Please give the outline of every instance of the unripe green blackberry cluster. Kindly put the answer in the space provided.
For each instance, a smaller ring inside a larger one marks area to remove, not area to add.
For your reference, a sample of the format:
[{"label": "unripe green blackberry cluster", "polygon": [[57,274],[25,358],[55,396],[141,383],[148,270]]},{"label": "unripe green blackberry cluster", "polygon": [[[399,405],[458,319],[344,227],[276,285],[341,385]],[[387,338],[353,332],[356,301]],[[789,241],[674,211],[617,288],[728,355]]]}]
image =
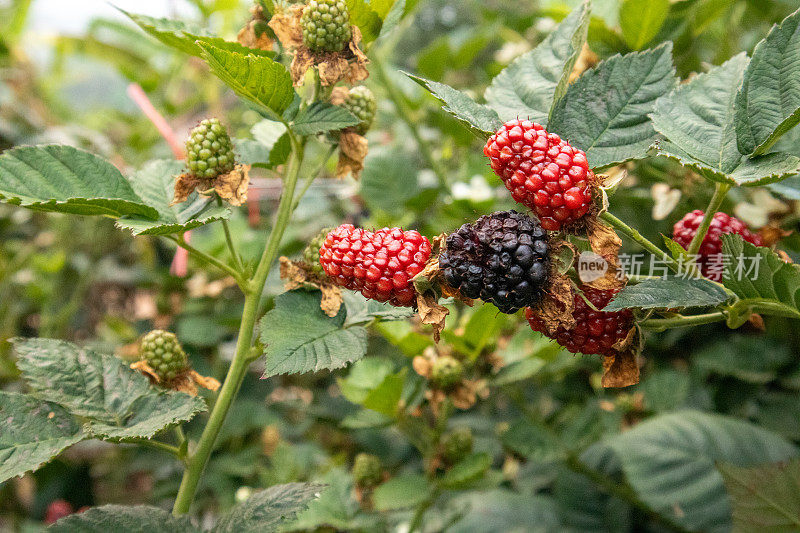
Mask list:
[{"label": "unripe green blackberry cluster", "polygon": [[188,368],[188,359],[175,334],[162,330],[152,330],[142,338],[140,346],[140,357],[145,360],[162,381],[170,381],[176,377]]},{"label": "unripe green blackberry cluster", "polygon": [[186,143],[187,161],[191,173],[198,178],[213,179],[220,175],[227,174],[234,169],[235,157],[231,140],[226,130],[216,118],[203,119],[190,133]]},{"label": "unripe green blackberry cluster", "polygon": [[315,52],[341,52],[352,37],[349,12],[345,0],[309,0],[301,18],[302,35],[304,44],[311,50]]},{"label": "unripe green blackberry cluster", "polygon": [[382,481],[383,474],[380,459],[375,455],[364,453],[359,453],[355,458],[352,470],[353,479],[357,486],[364,488],[374,487]]},{"label": "unripe green blackberry cluster", "polygon": [[432,364],[430,379],[435,386],[441,389],[447,389],[452,387],[461,382],[464,374],[464,369],[462,363],[458,360],[450,356],[439,356]]},{"label": "unripe green blackberry cluster", "polygon": [[320,262],[320,250],[325,242],[327,236],[334,228],[325,228],[315,237],[307,245],[303,252],[303,261],[310,269],[314,273],[321,277],[327,276]]},{"label": "unripe green blackberry cluster", "polygon": [[374,120],[376,114],[377,106],[376,100],[372,92],[366,86],[359,86],[351,88],[342,106],[345,108],[359,119],[361,122],[352,128],[359,134],[363,135],[369,130]]},{"label": "unripe green blackberry cluster", "polygon": [[469,427],[459,427],[443,436],[442,441],[442,458],[449,464],[454,464],[463,459],[472,452],[473,446],[473,436]]}]

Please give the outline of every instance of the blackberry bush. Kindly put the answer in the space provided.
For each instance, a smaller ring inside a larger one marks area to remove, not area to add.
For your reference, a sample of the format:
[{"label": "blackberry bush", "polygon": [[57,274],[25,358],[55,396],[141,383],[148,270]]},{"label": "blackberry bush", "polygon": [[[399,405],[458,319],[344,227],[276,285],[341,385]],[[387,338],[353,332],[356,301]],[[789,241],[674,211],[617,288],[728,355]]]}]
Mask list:
[{"label": "blackberry bush", "polygon": [[492,169],[502,180],[516,201],[533,210],[538,216],[544,228],[552,231],[557,230],[580,219],[588,212],[592,202],[592,180],[585,153],[571,145],[557,134],[547,132],[542,125],[527,120],[515,119],[504,124],[488,141],[483,152],[490,160]]},{"label": "blackberry bush", "polygon": [[203,119],[190,133],[186,143],[187,162],[190,170],[197,178],[212,179],[232,171],[235,165],[235,157],[231,140],[226,130],[216,118]]},{"label": "blackberry bush", "polygon": [[447,464],[454,464],[463,459],[471,453],[473,448],[473,435],[470,427],[459,427],[446,434],[442,437],[442,457]]},{"label": "blackberry bush", "polygon": [[348,9],[345,0],[309,0],[303,12],[301,19],[302,35],[304,44],[314,52],[341,52],[351,39],[352,34]]},{"label": "blackberry bush", "polygon": [[355,457],[352,472],[353,478],[357,486],[364,488],[370,488],[379,484],[382,480],[383,473],[380,458],[372,454],[364,453],[360,453]]},{"label": "blackberry bush", "polygon": [[414,306],[416,293],[412,283],[412,278],[422,271],[431,254],[431,245],[427,238],[414,231],[404,231],[399,228],[384,228],[374,232],[355,227],[345,223],[329,233],[320,250],[320,262],[326,274],[338,284],[348,289],[360,291],[365,297],[399,306]]},{"label": "blackberry bush", "polygon": [[547,282],[550,262],[548,239],[546,232],[537,220],[512,210],[485,215],[472,224],[466,224],[446,238],[446,250],[439,256],[439,264],[447,284],[469,298],[480,298],[495,305],[503,313],[513,313],[525,307],[533,305],[541,298]]},{"label": "blackberry bush", "polygon": [[140,355],[156,373],[161,381],[171,381],[188,368],[188,359],[175,334],[162,330],[152,330],[143,337],[140,344]]}]

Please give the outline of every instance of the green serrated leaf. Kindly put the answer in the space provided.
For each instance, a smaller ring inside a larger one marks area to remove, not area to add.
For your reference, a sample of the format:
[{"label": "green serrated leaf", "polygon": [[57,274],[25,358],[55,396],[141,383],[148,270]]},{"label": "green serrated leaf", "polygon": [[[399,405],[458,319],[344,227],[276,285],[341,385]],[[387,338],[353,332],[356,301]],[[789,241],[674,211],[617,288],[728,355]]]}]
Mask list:
[{"label": "green serrated leaf", "polygon": [[399,217],[406,212],[406,203],[420,192],[417,179],[416,164],[408,155],[399,153],[390,153],[368,157],[360,181],[361,195],[370,209],[382,211]]},{"label": "green serrated leaf", "polygon": [[586,39],[589,22],[589,2],[584,2],[568,16],[533,50],[519,57],[492,80],[484,95],[488,105],[496,111],[504,122],[518,117],[525,118],[547,126],[553,107],[566,92],[569,76]]},{"label": "green serrated leaf", "polygon": [[275,308],[265,315],[261,323],[261,339],[265,347],[265,366],[264,377],[282,374],[295,374],[340,368],[363,357],[366,352],[366,330],[358,326],[343,328],[346,311],[342,308],[337,316],[332,318],[325,315],[320,308],[321,296],[320,292],[292,291],[276,297]]},{"label": "green serrated leaf", "polygon": [[714,466],[715,462],[722,461],[744,466],[780,461],[796,457],[799,452],[792,444],[775,434],[743,421],[723,416],[695,411],[680,411],[649,419],[627,431],[606,441],[619,460],[628,482],[642,500],[660,514],[692,531],[725,532],[731,528],[731,509],[721,476]]},{"label": "green serrated leaf", "polygon": [[723,477],[726,489],[731,498],[733,507],[733,532],[738,533],[765,531],[773,533],[788,533],[800,530],[800,460],[796,459],[791,461],[771,464],[749,468],[745,468],[725,463],[716,465]]},{"label": "green serrated leaf", "polygon": [[760,185],[780,180],[800,171],[800,158],[782,153],[774,153],[754,158],[745,157],[738,151],[736,130],[734,119],[736,94],[748,63],[747,56],[743,53],[732,58],[725,63],[693,78],[690,82],[680,85],[670,93],[657,100],[652,115],[653,127],[670,141],[657,144],[658,153],[671,158],[695,170],[708,179],[738,185]]},{"label": "green serrated leaf", "polygon": [[781,136],[800,122],[800,9],[772,28],[767,37],[756,45],[735,101],[736,130],[738,142],[738,148],[741,153],[752,155],[764,154]]},{"label": "green serrated leaf", "polygon": [[206,408],[202,399],[152,386],[144,375],[129,368],[127,364],[115,356],[97,353],[65,341],[46,339],[14,339],[13,343],[18,356],[17,365],[32,390],[31,395],[61,405],[72,414],[87,418],[86,428],[92,436],[105,439],[121,439],[135,437],[150,438],[161,430],[180,422],[189,420]]},{"label": "green serrated leaf", "polygon": [[0,201],[43,211],[50,211],[86,215],[104,215],[116,218],[127,215],[133,215],[153,219],[158,218],[158,212],[143,203],[116,167],[101,158],[83,150],[63,145],[42,145],[38,146],[23,146],[7,150],[0,155]]},{"label": "green serrated leaf", "polygon": [[144,31],[162,43],[172,48],[196,57],[202,57],[202,48],[196,43],[199,41],[212,46],[229,51],[247,55],[251,54],[269,57],[274,57],[274,52],[248,48],[236,42],[228,41],[210,34],[201,26],[189,24],[183,21],[152,17],[144,15],[131,13],[117,7],[118,10],[128,17]]},{"label": "green serrated leaf", "polygon": [[769,339],[764,338],[736,335],[722,343],[711,343],[692,354],[692,364],[705,373],[721,376],[729,376],[748,383],[764,384],[774,380],[778,377],[779,370],[791,363],[793,356],[788,347]]},{"label": "green serrated leaf", "polygon": [[760,313],[800,318],[800,265],[785,262],[774,252],[768,248],[755,246],[745,241],[738,235],[727,234],[722,236],[722,254],[730,260],[723,268],[723,284],[741,299],[735,305],[744,308],[759,306],[768,308],[759,308]]},{"label": "green serrated leaf", "polygon": [[381,511],[392,511],[416,507],[427,499],[432,492],[433,488],[426,478],[420,474],[402,474],[390,479],[376,488],[373,493],[373,503],[376,510]]},{"label": "green serrated leaf", "polygon": [[512,425],[501,437],[501,442],[509,449],[527,459],[536,462],[553,461],[563,458],[566,451],[557,438],[548,428],[534,424],[527,420],[520,420]]},{"label": "green serrated leaf", "polygon": [[675,86],[676,81],[672,58],[672,43],[666,43],[654,49],[610,58],[585,73],[567,88],[566,93],[553,109],[549,130],[557,133],[585,152],[591,168],[602,167],[644,157],[657,136],[648,116],[658,98],[663,96]]},{"label": "green serrated leaf", "polygon": [[306,510],[299,513],[296,520],[283,527],[280,531],[302,531],[315,530],[323,526],[328,526],[339,530],[356,531],[360,530],[373,531],[377,529],[376,518],[363,513],[352,495],[354,489],[352,478],[346,471],[338,467],[332,469],[319,480],[328,487],[321,493],[320,497],[311,502]]},{"label": "green serrated leaf", "polygon": [[238,95],[254,104],[277,120],[281,119],[281,114],[292,104],[295,94],[290,74],[284,66],[268,57],[251,54],[244,54],[223,49],[210,44],[197,41],[198,46],[202,49],[201,56],[208,64],[212,71],[216,75]]},{"label": "green serrated leaf", "polygon": [[151,220],[129,216],[119,219],[116,223],[117,227],[131,230],[134,235],[165,235],[187,231],[205,224],[229,218],[232,211],[228,208],[209,204],[209,199],[193,192],[187,201],[173,206],[170,205],[174,196],[175,179],[184,169],[183,162],[172,160],[156,160],[150,162],[137,172],[130,176],[129,180],[135,192],[143,199],[144,203],[158,211],[160,217],[156,220]]},{"label": "green serrated leaf", "polygon": [[344,107],[332,105],[326,102],[315,102],[314,104],[300,111],[294,119],[291,127],[296,134],[301,136],[312,135],[328,131],[345,129],[344,128],[356,125],[361,121]]},{"label": "green serrated leaf", "polygon": [[362,405],[366,408],[370,409],[387,416],[392,417],[396,415],[403,390],[407,368],[403,368],[400,372],[393,374],[387,375],[379,385],[368,393],[364,399]]},{"label": "green serrated leaf", "polygon": [[484,475],[491,465],[491,458],[488,453],[481,452],[471,454],[459,462],[443,475],[439,481],[439,483],[442,487],[453,490],[457,490],[466,488],[472,483],[480,479]]},{"label": "green serrated leaf", "polygon": [[470,127],[480,132],[492,134],[503,124],[496,111],[487,106],[478,103],[465,94],[445,84],[433,81],[404,72],[404,74],[426,89],[444,105],[442,109]]},{"label": "green serrated leaf", "polygon": [[105,505],[98,507],[93,507],[84,512],[72,514],[60,520],[48,528],[47,532],[60,533],[106,533],[116,532],[137,533],[200,533],[201,530],[194,526],[188,516],[176,517],[161,508],[150,506],[137,506]]},{"label": "green serrated leaf", "polygon": [[607,311],[615,311],[632,308],[647,309],[671,309],[678,308],[711,307],[724,303],[732,297],[720,285],[704,279],[693,279],[667,278],[665,279],[647,279],[639,283],[627,286],[615,296],[613,300],[603,309]]},{"label": "green serrated leaf", "polygon": [[638,51],[655,38],[666,20],[670,5],[669,0],[624,0],[620,5],[620,26],[623,37],[630,48]]},{"label": "green serrated leaf", "polygon": [[375,40],[379,35],[382,23],[382,17],[371,8],[371,4],[366,0],[345,0],[350,14],[350,20],[352,24],[358,27],[361,32],[363,38],[363,42],[367,44]]},{"label": "green serrated leaf", "polygon": [[379,37],[383,37],[387,35],[399,25],[404,15],[406,8],[406,0],[393,0],[390,9],[384,17],[384,20],[380,32]]},{"label": "green serrated leaf", "polygon": [[220,519],[213,531],[217,533],[252,533],[268,531],[277,531],[280,526],[295,518],[296,514],[307,508],[310,502],[319,497],[321,491],[325,489],[326,485],[315,483],[290,483],[281,485],[276,485],[255,494],[242,503],[232,509]]},{"label": "green serrated leaf", "polygon": [[390,321],[403,320],[411,317],[414,313],[412,309],[405,307],[397,307],[387,303],[383,303],[372,299],[368,299],[364,297],[359,293],[348,291],[343,294],[343,298],[347,311],[345,326],[366,324],[371,322],[376,319],[383,321]]},{"label": "green serrated leaf", "polygon": [[0,391],[0,483],[12,478],[37,469],[68,447],[84,439],[86,435],[78,422],[64,409],[59,405],[39,400],[22,394]]}]

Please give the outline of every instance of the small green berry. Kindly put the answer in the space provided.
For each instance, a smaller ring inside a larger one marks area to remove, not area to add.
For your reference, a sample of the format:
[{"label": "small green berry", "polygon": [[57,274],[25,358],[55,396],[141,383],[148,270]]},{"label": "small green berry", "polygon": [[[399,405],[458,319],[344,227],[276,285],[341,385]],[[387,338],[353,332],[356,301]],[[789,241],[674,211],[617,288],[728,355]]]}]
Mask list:
[{"label": "small green berry", "polygon": [[320,250],[323,245],[328,234],[334,228],[325,228],[309,242],[303,252],[303,262],[316,274],[321,277],[325,277],[326,275],[319,261],[320,257]]},{"label": "small green berry", "polygon": [[352,37],[349,13],[345,0],[309,0],[303,12],[301,19],[303,42],[308,48],[315,52],[341,52]]},{"label": "small green berry", "polygon": [[450,356],[442,356],[434,360],[431,371],[431,382],[436,386],[442,389],[450,388],[457,384],[462,380],[464,372],[463,366],[460,361]]},{"label": "small green berry", "polygon": [[342,105],[344,107],[359,119],[360,123],[353,128],[358,134],[363,135],[369,130],[374,120],[376,114],[377,106],[376,100],[372,92],[366,86],[358,86],[351,89]]},{"label": "small green berry", "polygon": [[235,165],[235,157],[232,142],[227,132],[216,118],[202,120],[191,132],[186,142],[187,164],[192,173],[198,178],[207,179],[212,179],[232,171]]},{"label": "small green berry", "polygon": [[140,357],[146,361],[162,381],[170,381],[176,377],[188,368],[188,359],[175,334],[162,330],[152,330],[142,338],[140,346]]},{"label": "small green berry", "polygon": [[382,480],[382,469],[380,459],[375,455],[364,453],[359,453],[355,458],[352,470],[353,478],[357,486],[367,488],[377,486]]},{"label": "small green berry", "polygon": [[473,444],[473,436],[469,427],[459,427],[443,436],[442,441],[442,458],[449,464],[454,464],[463,459],[472,452]]}]

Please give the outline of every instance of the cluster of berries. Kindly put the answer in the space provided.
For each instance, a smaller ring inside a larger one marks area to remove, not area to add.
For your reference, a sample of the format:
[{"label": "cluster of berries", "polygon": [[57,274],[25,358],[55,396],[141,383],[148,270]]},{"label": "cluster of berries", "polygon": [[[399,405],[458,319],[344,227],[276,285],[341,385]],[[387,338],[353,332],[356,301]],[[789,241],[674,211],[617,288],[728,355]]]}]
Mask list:
[{"label": "cluster of berries", "polygon": [[[633,327],[633,314],[628,310],[609,312],[602,311],[615,295],[615,291],[582,286],[574,297],[574,327],[547,331],[541,317],[532,309],[547,291],[551,266],[547,230],[556,231],[574,225],[590,212],[595,184],[585,153],[536,123],[517,119],[506,123],[489,139],[484,150],[493,170],[503,181],[516,201],[531,209],[539,219],[511,210],[483,216],[474,223],[464,225],[447,237],[445,250],[437,258],[446,284],[463,296],[493,303],[503,313],[513,313],[524,308],[532,329],[545,333],[574,353],[612,355]],[[325,273],[341,286],[361,291],[367,297],[402,305],[414,305],[414,289],[411,279],[422,270],[431,253],[430,242],[417,233],[385,228],[375,233],[344,224],[330,233],[319,251],[320,263]],[[718,281],[719,275],[709,267],[721,252],[720,234],[735,233],[757,246],[761,244],[760,238],[748,230],[744,223],[723,213],[717,213],[701,246],[699,263],[705,276]],[[674,226],[674,239],[687,248],[703,218],[702,211],[693,211]],[[454,372],[449,368],[442,368],[438,379],[444,386]]]}]

